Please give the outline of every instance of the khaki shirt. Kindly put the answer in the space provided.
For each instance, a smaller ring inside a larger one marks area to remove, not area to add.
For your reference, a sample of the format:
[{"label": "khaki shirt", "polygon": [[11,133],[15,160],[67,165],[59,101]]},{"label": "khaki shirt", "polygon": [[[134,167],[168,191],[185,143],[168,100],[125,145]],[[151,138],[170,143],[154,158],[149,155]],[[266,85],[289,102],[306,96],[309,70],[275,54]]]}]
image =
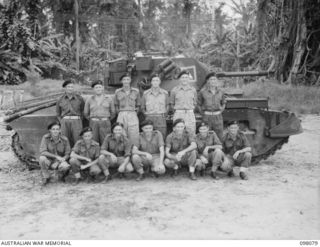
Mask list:
[{"label": "khaki shirt", "polygon": [[83,111],[84,107],[84,100],[81,96],[77,94],[73,94],[70,99],[67,95],[68,94],[64,94],[63,96],[59,98],[56,104],[56,112],[57,116],[62,118],[65,116],[82,116]]},{"label": "khaki shirt", "polygon": [[198,99],[198,105],[201,107],[202,111],[219,111],[221,108],[226,102],[226,98],[224,93],[220,90],[216,90],[216,92],[214,93],[206,86],[199,92]]},{"label": "khaki shirt", "polygon": [[134,88],[130,88],[130,91],[128,95],[123,88],[122,88],[115,90],[115,99],[114,103],[116,107],[119,111],[134,111],[138,108],[139,108],[141,103],[140,101],[140,97],[139,90]]},{"label": "khaki shirt", "polygon": [[169,104],[169,100],[168,93],[166,90],[159,88],[159,90],[155,90],[151,88],[151,89],[145,91],[143,95],[141,104],[143,111],[147,114],[164,114],[167,112],[167,108]]},{"label": "khaki shirt", "polygon": [[100,151],[99,143],[98,143],[93,140],[91,140],[91,143],[89,148],[88,149],[84,141],[85,140],[78,140],[74,146],[72,150],[73,151],[77,154],[84,157],[89,158],[92,160],[96,160],[98,157],[99,159]]},{"label": "khaki shirt", "polygon": [[154,131],[153,131],[151,140],[149,142],[147,139],[144,133],[140,133],[139,138],[139,144],[138,148],[140,151],[147,152],[151,154],[159,154],[160,152],[160,147],[162,147],[164,146],[164,142],[163,137],[160,131],[156,130]]},{"label": "khaki shirt", "polygon": [[189,133],[185,130],[180,138],[173,132],[167,136],[166,141],[166,147],[169,148],[172,153],[177,153],[189,147],[192,142],[195,142],[195,136]]},{"label": "khaki shirt", "polygon": [[240,131],[239,131],[237,135],[235,140],[232,139],[229,133],[227,133],[224,135],[222,143],[223,143],[224,153],[232,155],[237,151],[247,147],[250,147],[250,144],[245,134]]},{"label": "khaki shirt", "polygon": [[199,154],[202,154],[204,150],[207,146],[219,145],[223,145],[222,144],[218,137],[214,131],[209,131],[208,135],[206,137],[202,137],[200,133],[199,132],[196,136],[197,149]]},{"label": "khaki shirt", "polygon": [[57,141],[55,141],[52,137],[50,133],[46,134],[45,134],[42,138],[40,146],[40,155],[45,152],[49,152],[49,153],[63,157],[69,155],[70,155],[71,150],[69,142],[67,138],[67,137],[60,135]]},{"label": "khaki shirt", "polygon": [[195,88],[191,86],[182,87],[181,85],[174,87],[171,92],[170,99],[170,103],[175,110],[192,110],[196,107],[197,101],[197,93]]},{"label": "khaki shirt", "polygon": [[115,156],[120,157],[127,157],[131,155],[132,144],[130,142],[125,136],[121,136],[119,140],[115,138],[114,134],[110,134],[108,135],[107,135],[103,142],[102,147],[101,145],[101,150],[105,150],[114,154]]},{"label": "khaki shirt", "polygon": [[84,110],[84,116],[88,119],[93,117],[108,118],[113,118],[115,114],[115,109],[114,104],[111,98],[105,95],[101,102],[98,102],[95,95],[93,95],[88,98],[85,103]]}]

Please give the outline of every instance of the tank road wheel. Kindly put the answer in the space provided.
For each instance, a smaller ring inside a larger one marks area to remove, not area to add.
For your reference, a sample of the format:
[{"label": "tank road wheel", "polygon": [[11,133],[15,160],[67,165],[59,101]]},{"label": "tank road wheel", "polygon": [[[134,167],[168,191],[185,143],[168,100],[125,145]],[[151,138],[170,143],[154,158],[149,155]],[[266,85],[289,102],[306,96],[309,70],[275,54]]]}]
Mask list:
[{"label": "tank road wheel", "polygon": [[16,155],[22,162],[26,164],[27,168],[30,170],[35,169],[39,169],[39,165],[37,161],[34,158],[27,154],[25,152],[19,141],[19,136],[16,132],[12,137],[12,141],[11,145],[13,150]]}]

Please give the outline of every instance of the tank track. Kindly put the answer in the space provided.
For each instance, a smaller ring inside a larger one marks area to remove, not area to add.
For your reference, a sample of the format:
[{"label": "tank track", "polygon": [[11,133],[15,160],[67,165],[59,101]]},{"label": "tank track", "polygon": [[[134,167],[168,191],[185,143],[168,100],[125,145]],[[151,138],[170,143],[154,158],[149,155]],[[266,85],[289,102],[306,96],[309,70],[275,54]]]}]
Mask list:
[{"label": "tank track", "polygon": [[267,152],[261,155],[260,155],[253,157],[252,161],[252,165],[257,165],[261,160],[265,160],[271,156],[275,154],[276,151],[281,149],[283,145],[287,143],[289,139],[289,137],[285,137],[287,138],[283,138],[278,144],[273,147]]},{"label": "tank track", "polygon": [[39,166],[39,164],[34,158],[27,154],[25,152],[20,144],[19,140],[19,136],[16,132],[12,137],[12,140],[11,145],[12,149],[15,154],[19,159],[21,161],[26,165],[29,170],[37,169],[41,168]]}]

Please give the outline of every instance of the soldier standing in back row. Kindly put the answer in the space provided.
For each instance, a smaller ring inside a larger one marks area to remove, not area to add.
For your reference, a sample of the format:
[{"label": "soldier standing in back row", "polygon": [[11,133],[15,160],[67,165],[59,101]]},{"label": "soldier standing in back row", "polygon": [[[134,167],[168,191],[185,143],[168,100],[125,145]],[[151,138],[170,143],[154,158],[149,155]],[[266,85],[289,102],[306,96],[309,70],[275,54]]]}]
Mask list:
[{"label": "soldier standing in back row", "polygon": [[202,119],[209,124],[209,128],[215,131],[218,136],[220,140],[222,140],[223,134],[223,120],[222,113],[225,109],[226,101],[224,93],[218,88],[219,84],[219,80],[217,79],[216,74],[213,72],[207,75],[205,79],[206,83],[199,93],[198,101],[198,105],[200,106],[202,113]]},{"label": "soldier standing in back row", "polygon": [[197,93],[195,88],[189,85],[190,79],[190,75],[188,71],[182,71],[178,76],[179,81],[180,79],[180,84],[172,89],[170,97],[170,102],[171,106],[174,110],[173,121],[180,118],[184,120],[186,127],[187,131],[191,134],[195,135],[196,125],[196,121],[194,113],[194,109],[197,103]]},{"label": "soldier standing in back row", "polygon": [[84,116],[90,121],[89,124],[92,129],[93,133],[93,139],[101,145],[103,142],[107,134],[111,133],[111,124],[110,120],[115,116],[115,108],[113,102],[111,98],[104,94],[104,89],[102,81],[98,80],[92,83],[92,87],[95,93],[95,95],[89,97],[86,101],[84,109]]},{"label": "soldier standing in back row", "polygon": [[79,135],[82,129],[82,117],[84,106],[84,101],[82,97],[74,92],[74,84],[73,80],[66,80],[61,87],[65,88],[65,94],[57,101],[56,106],[56,113],[58,118],[61,123],[61,133],[68,138],[71,146],[73,146],[76,141],[80,139]]},{"label": "soldier standing in back row", "polygon": [[131,80],[131,76],[129,74],[125,74],[120,77],[120,81],[122,81],[123,87],[115,91],[115,106],[116,110],[119,114],[118,115],[117,122],[122,123],[125,131],[128,137],[132,144],[138,145],[139,137],[139,120],[137,114],[138,109],[139,111],[140,105],[140,97],[139,90],[135,88],[130,87]]},{"label": "soldier standing in back row", "polygon": [[142,98],[141,107],[142,110],[145,114],[147,119],[150,119],[153,123],[154,129],[159,130],[164,138],[166,137],[167,131],[166,115],[169,108],[169,101],[168,92],[165,90],[160,88],[161,81],[159,75],[156,74],[151,77],[151,85],[152,85],[151,89],[145,91]]}]

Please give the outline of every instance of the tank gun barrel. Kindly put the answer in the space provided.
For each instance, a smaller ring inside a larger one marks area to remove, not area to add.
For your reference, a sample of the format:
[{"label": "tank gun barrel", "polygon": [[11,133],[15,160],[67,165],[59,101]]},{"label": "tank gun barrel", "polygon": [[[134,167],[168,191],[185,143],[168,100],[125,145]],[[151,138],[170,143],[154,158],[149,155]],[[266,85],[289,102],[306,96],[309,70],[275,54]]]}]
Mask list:
[{"label": "tank gun barrel", "polygon": [[267,76],[272,75],[276,72],[274,71],[242,71],[238,72],[218,72],[216,73],[217,77],[237,77],[254,76]]}]

